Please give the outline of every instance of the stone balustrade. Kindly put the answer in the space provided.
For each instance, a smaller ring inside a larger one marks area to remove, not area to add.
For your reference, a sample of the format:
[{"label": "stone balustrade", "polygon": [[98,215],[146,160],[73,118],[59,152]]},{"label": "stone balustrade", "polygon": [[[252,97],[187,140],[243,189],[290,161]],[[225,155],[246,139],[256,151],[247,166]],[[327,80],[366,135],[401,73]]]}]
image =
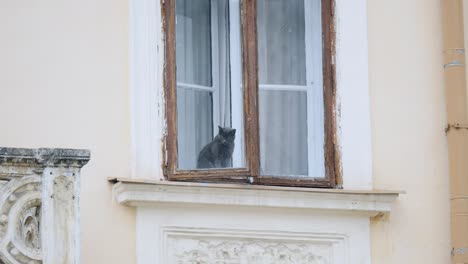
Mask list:
[{"label": "stone balustrade", "polygon": [[90,160],[90,152],[86,150],[60,149],[34,149],[0,148],[0,264],[80,264],[79,216],[80,169]]}]

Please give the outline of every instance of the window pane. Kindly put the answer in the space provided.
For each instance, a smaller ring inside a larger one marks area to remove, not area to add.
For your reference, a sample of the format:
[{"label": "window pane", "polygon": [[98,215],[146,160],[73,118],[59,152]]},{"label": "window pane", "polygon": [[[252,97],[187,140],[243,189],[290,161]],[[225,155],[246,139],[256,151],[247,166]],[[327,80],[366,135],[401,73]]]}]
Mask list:
[{"label": "window pane", "polygon": [[307,96],[306,92],[289,91],[260,91],[260,99],[259,103],[260,107],[260,128],[262,132],[262,136],[261,153],[265,154],[261,156],[262,172],[263,175],[308,175],[308,169],[307,127],[307,116],[305,111],[307,104]]},{"label": "window pane", "polygon": [[195,84],[208,86],[212,86],[211,67],[211,31],[210,0],[198,0],[186,1],[179,0],[176,4],[176,30],[177,78],[178,82]]},{"label": "window pane", "polygon": [[242,91],[240,36],[240,9],[239,0],[176,0],[176,40],[177,94],[178,168],[186,170],[244,167],[244,153]]},{"label": "window pane", "polygon": [[324,109],[323,96],[321,6],[321,0],[258,0],[257,23],[258,37],[259,83],[259,106],[261,174],[271,176],[298,176],[320,178],[325,176],[324,151]]},{"label": "window pane", "polygon": [[[212,92],[191,90],[191,89],[178,88],[177,91],[178,109],[177,113],[179,134],[184,136],[178,136],[179,162],[179,168],[184,169],[191,169],[196,167],[196,158],[199,151],[202,147],[210,142],[212,138],[213,129],[212,124]],[[183,133],[183,131],[190,131],[190,133]]]},{"label": "window pane", "polygon": [[305,28],[304,15],[304,0],[258,0],[259,7],[257,12],[258,26],[258,44],[260,48],[258,53],[259,61],[259,82],[266,84],[279,84],[302,85],[306,85],[305,48],[305,36],[304,32]]}]

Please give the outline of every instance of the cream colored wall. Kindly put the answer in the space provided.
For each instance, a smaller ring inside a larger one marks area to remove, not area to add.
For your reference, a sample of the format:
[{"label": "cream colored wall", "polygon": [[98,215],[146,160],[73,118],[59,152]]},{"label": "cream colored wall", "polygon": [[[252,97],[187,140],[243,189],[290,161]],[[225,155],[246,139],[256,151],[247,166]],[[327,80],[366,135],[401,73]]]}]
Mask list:
[{"label": "cream colored wall", "polygon": [[373,145],[374,187],[382,189],[402,189],[408,193],[401,196],[389,218],[372,222],[373,255],[374,263],[382,264],[411,263],[438,264],[450,262],[449,225],[449,185],[446,137],[443,130],[446,125],[443,80],[443,58],[441,14],[441,0],[398,0],[386,1],[370,0],[368,4],[369,10],[369,60]]},{"label": "cream colored wall", "polygon": [[[82,172],[82,241],[83,264],[101,263],[130,264],[135,262],[134,211],[115,204],[105,178],[113,176],[128,177],[130,173],[129,162],[130,153],[128,87],[128,2],[123,0],[42,1],[4,0],[0,2],[0,111],[2,115],[0,134],[0,145],[15,147],[67,147],[92,149],[92,159]],[[378,264],[414,263],[437,264],[449,262],[449,209],[446,141],[444,133],[445,115],[442,67],[441,16],[439,0],[369,0],[369,39],[370,87],[372,116],[374,183],[377,189],[404,189],[408,194],[402,195],[388,219],[375,220],[372,225],[373,257]]]},{"label": "cream colored wall", "polygon": [[78,1],[64,0],[2,0],[0,4],[0,113],[2,113],[0,131],[0,146],[23,147],[65,147],[90,149],[92,153],[91,161],[82,171],[81,211],[83,264],[135,264],[134,211],[116,204],[111,195],[111,187],[105,179],[112,176],[130,176],[129,161],[130,151],[128,85],[128,3],[124,0],[82,0]]},{"label": "cream colored wall", "polygon": [[[465,47],[465,55],[467,50],[468,52],[468,1],[463,1],[463,5],[464,23],[464,29]],[[468,67],[465,67],[465,69],[468,77]],[[467,87],[467,95],[468,93],[468,85]],[[467,111],[468,113],[468,109],[467,107]]]}]

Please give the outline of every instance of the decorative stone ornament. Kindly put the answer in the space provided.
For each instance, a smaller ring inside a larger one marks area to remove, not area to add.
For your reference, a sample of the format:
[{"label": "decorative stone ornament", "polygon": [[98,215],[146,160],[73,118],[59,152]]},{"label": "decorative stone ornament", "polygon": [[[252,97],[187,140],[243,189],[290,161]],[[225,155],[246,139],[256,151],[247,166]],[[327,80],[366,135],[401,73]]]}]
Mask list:
[{"label": "decorative stone ornament", "polygon": [[78,198],[79,190],[79,179],[80,169],[90,160],[90,152],[86,150],[58,149],[32,149],[0,148],[0,264],[46,263],[44,264],[60,263],[75,264],[80,263],[79,234],[79,202]]},{"label": "decorative stone ornament", "polygon": [[198,263],[202,264],[217,263],[248,264],[252,263],[259,264],[294,264],[298,263],[317,264],[327,264],[332,263],[333,255],[333,248],[335,244],[343,243],[344,238],[335,238],[318,242],[304,236],[302,237],[303,241],[299,241],[287,236],[275,236],[269,239],[268,234],[257,234],[265,236],[261,238],[242,237],[242,232],[238,232],[239,237],[231,238],[227,237],[217,238],[212,238],[204,237],[198,238],[192,235],[186,237],[182,236],[169,236],[168,244],[168,250],[170,254],[170,263]]}]

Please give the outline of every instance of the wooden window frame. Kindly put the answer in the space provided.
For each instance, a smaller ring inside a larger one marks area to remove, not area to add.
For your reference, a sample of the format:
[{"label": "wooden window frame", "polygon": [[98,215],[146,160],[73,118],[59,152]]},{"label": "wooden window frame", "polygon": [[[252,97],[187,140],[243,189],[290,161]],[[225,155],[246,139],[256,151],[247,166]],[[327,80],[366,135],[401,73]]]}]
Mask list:
[{"label": "wooden window frame", "polygon": [[241,0],[241,19],[243,95],[245,154],[246,168],[227,168],[208,170],[178,170],[177,135],[177,98],[176,75],[176,49],[175,0],[161,0],[162,10],[165,53],[164,64],[164,84],[167,131],[165,138],[164,172],[167,179],[177,181],[234,182],[242,182],[254,184],[269,185],[326,188],[334,188],[342,184],[336,134],[336,119],[335,115],[336,93],[334,56],[335,50],[334,0],[322,0],[322,31],[323,53],[323,82],[325,133],[325,144],[324,148],[325,160],[325,178],[315,178],[288,176],[276,176],[260,175],[259,126],[258,92],[257,27],[256,14],[257,0]]}]

